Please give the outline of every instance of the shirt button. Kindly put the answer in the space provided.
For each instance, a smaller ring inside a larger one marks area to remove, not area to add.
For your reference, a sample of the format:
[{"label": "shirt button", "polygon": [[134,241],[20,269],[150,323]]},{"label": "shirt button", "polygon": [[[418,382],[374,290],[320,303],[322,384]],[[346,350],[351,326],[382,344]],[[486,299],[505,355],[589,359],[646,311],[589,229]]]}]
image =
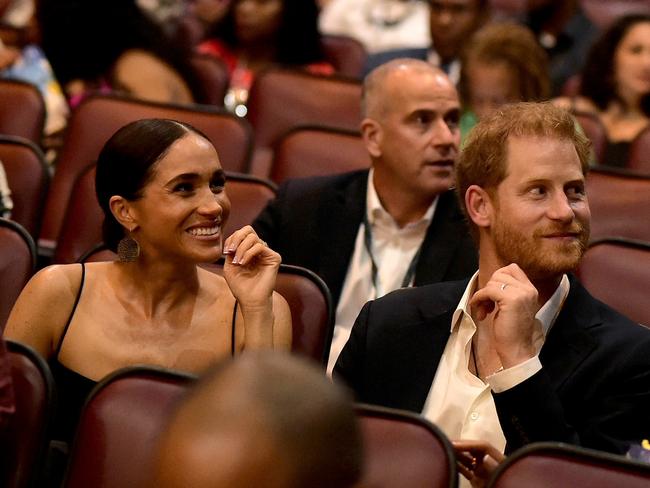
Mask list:
[{"label": "shirt button", "polygon": [[471,420],[476,421],[479,417],[479,413],[477,412],[472,412],[470,416]]}]

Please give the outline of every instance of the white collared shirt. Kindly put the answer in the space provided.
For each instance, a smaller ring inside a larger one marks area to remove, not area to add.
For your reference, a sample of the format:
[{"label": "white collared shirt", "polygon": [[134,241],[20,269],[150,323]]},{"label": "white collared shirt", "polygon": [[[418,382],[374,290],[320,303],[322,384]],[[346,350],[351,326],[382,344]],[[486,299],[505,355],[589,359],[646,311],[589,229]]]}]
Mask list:
[{"label": "white collared shirt", "polygon": [[430,63],[444,70],[448,77],[454,85],[458,86],[460,80],[461,64],[460,59],[457,58],[448,63],[443,69],[441,57],[435,50],[435,45],[434,48],[428,51],[427,60]]},{"label": "white collared shirt", "polygon": [[492,394],[502,392],[519,384],[539,371],[542,367],[538,357],[548,332],[559,314],[570,288],[568,277],[564,275],[557,289],[551,297],[540,309],[536,315],[538,329],[533,340],[536,351],[536,356],[516,366],[495,373],[487,377],[485,382],[470,372],[469,365],[472,338],[476,330],[476,326],[469,312],[469,301],[476,289],[478,278],[478,271],[470,281],[452,318],[451,332],[422,412],[423,416],[440,427],[450,439],[485,440],[503,452],[506,442],[498,417]]},{"label": "white collared shirt", "polygon": [[373,170],[371,169],[368,177],[366,206],[367,218],[372,230],[372,254],[378,269],[376,290],[372,280],[372,263],[364,242],[364,223],[360,224],[357,234],[354,248],[336,311],[335,326],[328,362],[327,373],[331,375],[333,367],[349,337],[352,326],[363,306],[367,301],[377,298],[401,287],[409,265],[423,241],[437,205],[438,197],[434,200],[421,219],[400,228],[393,218],[382,206],[373,184]]}]

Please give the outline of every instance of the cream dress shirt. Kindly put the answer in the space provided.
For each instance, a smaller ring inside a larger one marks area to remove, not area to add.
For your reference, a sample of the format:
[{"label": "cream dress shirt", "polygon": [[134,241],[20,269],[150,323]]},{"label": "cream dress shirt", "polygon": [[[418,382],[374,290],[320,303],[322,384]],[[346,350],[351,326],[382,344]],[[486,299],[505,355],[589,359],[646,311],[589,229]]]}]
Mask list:
[{"label": "cream dress shirt", "polygon": [[437,197],[420,220],[400,228],[389,213],[383,208],[373,184],[373,172],[371,168],[368,179],[366,206],[367,217],[372,229],[372,253],[378,269],[377,283],[379,289],[376,290],[372,282],[372,264],[364,243],[364,224],[359,225],[354,248],[336,311],[334,332],[326,372],[330,376],[340,353],[349,338],[353,323],[366,302],[382,296],[389,292],[400,288],[410,263],[423,242],[437,204]]},{"label": "cream dress shirt", "polygon": [[538,356],[546,336],[561,309],[570,287],[568,277],[564,275],[557,289],[551,297],[540,309],[536,315],[538,329],[533,341],[538,355],[514,367],[496,372],[488,376],[485,382],[470,372],[469,365],[472,338],[476,330],[476,326],[469,312],[468,304],[476,289],[478,278],[478,271],[470,281],[452,318],[451,332],[422,412],[422,415],[435,424],[452,440],[462,439],[487,441],[503,453],[506,441],[500,425],[492,394],[502,392],[515,386],[539,371],[542,367]]}]

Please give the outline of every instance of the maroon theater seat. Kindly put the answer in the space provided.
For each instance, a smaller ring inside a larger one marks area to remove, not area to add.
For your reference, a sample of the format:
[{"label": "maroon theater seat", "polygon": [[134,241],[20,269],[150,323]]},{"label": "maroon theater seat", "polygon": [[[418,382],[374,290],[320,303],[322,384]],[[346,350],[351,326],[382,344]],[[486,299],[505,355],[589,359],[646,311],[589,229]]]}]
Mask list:
[{"label": "maroon theater seat", "polygon": [[556,443],[535,443],[522,448],[511,455],[495,470],[486,488],[543,488],[554,487],[625,488],[640,488],[650,486],[650,465],[630,461],[623,457],[579,447]]},{"label": "maroon theater seat", "polygon": [[365,466],[361,485],[376,488],[454,488],[459,483],[453,448],[446,436],[435,426],[422,417],[409,412],[368,405],[356,404],[356,411],[360,424],[365,454]]}]

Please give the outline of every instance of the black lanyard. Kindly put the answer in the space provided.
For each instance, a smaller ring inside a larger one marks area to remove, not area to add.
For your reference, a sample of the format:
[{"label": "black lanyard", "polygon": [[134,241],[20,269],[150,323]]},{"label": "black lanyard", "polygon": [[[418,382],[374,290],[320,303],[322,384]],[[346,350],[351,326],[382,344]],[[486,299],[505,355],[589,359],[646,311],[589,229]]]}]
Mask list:
[{"label": "black lanyard", "polygon": [[[364,228],[364,245],[371,261],[372,273],[372,281],[375,292],[375,298],[377,298],[378,290],[378,268],[372,252],[372,233],[371,226],[367,218],[367,214],[364,213],[364,218],[363,222]],[[410,262],[405,275],[402,281],[401,287],[403,288],[408,286],[414,276],[417,264],[421,251],[421,246],[420,246]]]}]

